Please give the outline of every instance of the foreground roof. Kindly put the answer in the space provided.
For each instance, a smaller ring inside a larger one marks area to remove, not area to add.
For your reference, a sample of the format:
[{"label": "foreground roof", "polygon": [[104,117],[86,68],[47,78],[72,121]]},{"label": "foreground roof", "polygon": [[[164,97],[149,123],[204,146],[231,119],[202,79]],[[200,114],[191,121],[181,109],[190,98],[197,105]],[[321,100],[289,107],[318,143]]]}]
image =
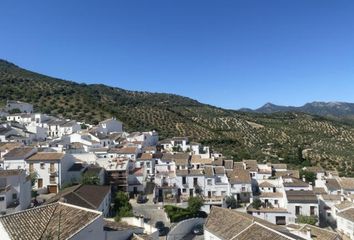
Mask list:
[{"label": "foreground roof", "polygon": [[70,204],[91,209],[98,209],[100,205],[110,191],[110,186],[90,185],[76,185],[65,189],[61,192],[52,198],[47,201],[51,203],[63,200],[67,203]]},{"label": "foreground roof", "polygon": [[252,216],[248,214],[229,209],[217,207],[213,206],[211,211],[206,221],[205,225],[205,229],[221,239],[240,239],[244,240],[249,239],[258,240],[272,240],[299,239],[298,237],[294,237],[288,230],[280,226],[275,225],[266,221]]},{"label": "foreground roof", "polygon": [[[70,238],[76,234],[82,229],[101,216],[100,212],[90,210],[63,203],[53,203],[55,204],[44,205],[40,207],[30,209],[7,215],[0,217],[0,223],[6,231],[11,239],[22,240],[47,239],[58,239],[62,240]],[[60,225],[60,233],[59,231],[59,227]]]},{"label": "foreground roof", "polygon": [[338,233],[322,228],[319,228],[319,227],[307,224],[306,224],[302,226],[301,225],[298,231],[303,232],[301,233],[305,234],[309,231],[310,231],[312,240],[313,239],[324,240],[337,240],[342,239],[339,235]]}]

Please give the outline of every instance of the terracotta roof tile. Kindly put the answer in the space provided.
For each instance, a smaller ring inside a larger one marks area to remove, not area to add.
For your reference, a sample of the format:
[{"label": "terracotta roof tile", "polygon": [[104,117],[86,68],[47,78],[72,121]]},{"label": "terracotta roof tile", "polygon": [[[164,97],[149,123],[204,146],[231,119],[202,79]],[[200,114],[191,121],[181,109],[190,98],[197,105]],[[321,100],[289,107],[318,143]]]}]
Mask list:
[{"label": "terracotta roof tile", "polygon": [[[101,216],[101,213],[94,211],[76,207],[72,205],[61,203],[53,203],[55,204],[43,205],[43,206],[7,215],[0,217],[0,221],[9,235],[11,239],[18,240],[48,239],[47,238],[63,240],[68,239],[93,221]],[[60,233],[59,235],[58,228],[60,224]]]}]

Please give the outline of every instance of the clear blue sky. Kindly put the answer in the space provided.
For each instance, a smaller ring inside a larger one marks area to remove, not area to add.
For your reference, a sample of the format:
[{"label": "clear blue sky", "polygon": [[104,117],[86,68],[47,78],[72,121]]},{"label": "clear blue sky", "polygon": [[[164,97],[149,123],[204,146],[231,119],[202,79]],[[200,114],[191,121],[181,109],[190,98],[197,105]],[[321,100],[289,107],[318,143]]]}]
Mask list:
[{"label": "clear blue sky", "polygon": [[257,0],[217,0],[211,1],[173,0],[129,0],[125,1],[73,0],[50,1],[46,0],[1,0],[0,5],[0,57],[31,70],[65,79],[89,83],[101,83],[132,90],[175,93],[193,98],[205,103],[227,108],[258,107],[267,102],[285,105],[301,105],[306,102],[318,100],[354,102],[354,1],[350,0]]}]

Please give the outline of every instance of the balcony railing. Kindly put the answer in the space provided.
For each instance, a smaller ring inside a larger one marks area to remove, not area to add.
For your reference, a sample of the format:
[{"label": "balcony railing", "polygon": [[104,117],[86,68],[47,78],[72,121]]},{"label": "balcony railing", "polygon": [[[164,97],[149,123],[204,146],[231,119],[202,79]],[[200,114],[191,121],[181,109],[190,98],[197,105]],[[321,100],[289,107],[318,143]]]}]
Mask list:
[{"label": "balcony railing", "polygon": [[221,196],[213,196],[209,197],[204,197],[204,202],[209,203],[219,203],[223,201],[223,197]]}]

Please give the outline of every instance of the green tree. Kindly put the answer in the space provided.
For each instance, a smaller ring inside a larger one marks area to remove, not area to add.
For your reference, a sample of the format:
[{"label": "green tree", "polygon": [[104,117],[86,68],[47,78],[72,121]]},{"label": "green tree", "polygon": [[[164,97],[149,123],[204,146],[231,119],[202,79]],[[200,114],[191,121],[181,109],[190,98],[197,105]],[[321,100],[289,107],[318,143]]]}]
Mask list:
[{"label": "green tree", "polygon": [[100,180],[98,176],[93,173],[84,173],[82,176],[81,180],[81,184],[92,185],[98,185],[100,182]]},{"label": "green tree", "polygon": [[234,196],[227,196],[225,200],[225,202],[228,208],[234,209],[238,207],[239,204],[238,203]]},{"label": "green tree", "polygon": [[306,182],[308,182],[315,183],[316,177],[316,173],[304,170],[301,170],[300,172],[300,176],[303,177],[305,177]]},{"label": "green tree", "polygon": [[192,213],[196,213],[200,210],[204,203],[202,198],[198,196],[194,197],[190,197],[188,200],[188,208]]},{"label": "green tree", "polygon": [[260,199],[255,199],[252,203],[252,207],[255,209],[260,209],[258,208],[262,207],[262,203]]},{"label": "green tree", "polygon": [[123,217],[129,217],[133,216],[132,207],[130,203],[129,202],[129,198],[127,194],[123,192],[118,192],[115,197],[114,202],[114,209],[116,212],[115,222],[116,221],[121,221],[119,220]]},{"label": "green tree", "polygon": [[36,181],[37,181],[38,175],[36,172],[32,172],[29,174],[31,181],[31,186],[33,187],[34,186]]}]

